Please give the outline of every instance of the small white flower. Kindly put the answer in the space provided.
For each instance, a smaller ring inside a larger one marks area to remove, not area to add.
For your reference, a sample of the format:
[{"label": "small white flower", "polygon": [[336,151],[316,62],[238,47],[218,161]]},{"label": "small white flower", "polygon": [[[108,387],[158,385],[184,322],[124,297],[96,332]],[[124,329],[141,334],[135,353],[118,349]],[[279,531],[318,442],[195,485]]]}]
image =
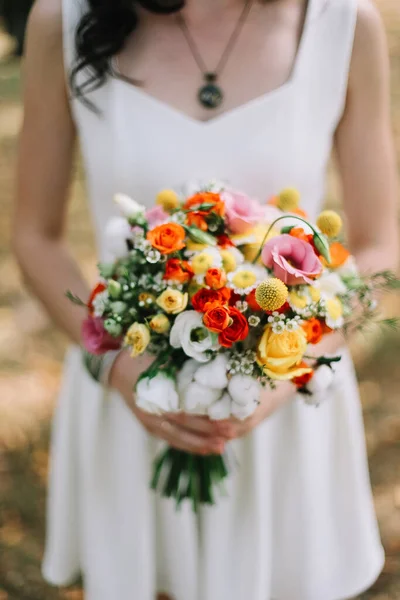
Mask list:
[{"label": "small white flower", "polygon": [[182,211],[177,211],[170,217],[169,221],[174,222],[180,224],[184,224],[186,221],[186,214]]},{"label": "small white flower", "polygon": [[281,322],[282,318],[282,315],[276,311],[274,311],[271,316],[268,317],[268,323],[277,323]]},{"label": "small white flower", "polygon": [[299,330],[299,324],[298,320],[294,319],[293,319],[286,321],[286,330],[289,331],[296,331],[298,328]]},{"label": "small white flower", "polygon": [[260,322],[260,318],[259,317],[255,315],[251,315],[248,319],[248,322],[251,327],[256,327],[258,326]]},{"label": "small white flower", "polygon": [[135,217],[140,213],[145,213],[146,207],[140,204],[128,196],[124,194],[116,194],[114,197],[114,201],[119,207],[123,215],[127,218]]},{"label": "small white flower", "polygon": [[132,237],[131,227],[124,217],[113,217],[108,222],[105,229],[105,241],[107,250],[114,259],[124,258],[129,255],[129,249],[127,243]]},{"label": "small white flower", "polygon": [[329,272],[323,272],[322,276],[314,283],[314,287],[320,290],[322,296],[326,298],[331,298],[341,294],[345,293],[347,289],[341,278],[337,273]]},{"label": "small white flower", "polygon": [[158,262],[160,260],[161,256],[160,252],[159,251],[155,249],[152,249],[148,251],[147,250],[145,254],[147,262],[154,264]]},{"label": "small white flower", "polygon": [[279,334],[283,333],[286,329],[286,325],[284,321],[280,321],[278,322],[274,322],[272,326],[272,329],[273,333],[278,334]]},{"label": "small white flower", "polygon": [[147,378],[140,380],[136,387],[136,405],[141,409],[148,413],[161,414],[167,412],[177,412],[179,409],[179,398],[173,380],[163,373],[159,373],[152,379]]},{"label": "small white flower", "polygon": [[231,398],[227,392],[222,396],[222,398],[217,401],[209,407],[208,411],[208,415],[210,419],[215,420],[222,420],[229,419],[231,415],[231,408],[232,402]]},{"label": "small white flower", "polygon": [[237,301],[236,303],[236,307],[239,311],[243,313],[247,311],[248,307],[248,303],[245,301]]},{"label": "small white flower", "polygon": [[349,256],[345,263],[340,267],[336,270],[336,272],[339,276],[344,277],[356,276],[359,275],[359,271],[354,256]]},{"label": "small white flower", "polygon": [[94,312],[94,316],[96,317],[100,317],[103,315],[109,300],[109,295],[107,290],[104,290],[104,291],[96,295],[92,303],[93,304]]},{"label": "small white flower", "polygon": [[218,354],[215,359],[205,365],[199,367],[194,376],[194,380],[204,386],[208,386],[212,385],[213,388],[222,390],[226,388],[228,384],[227,374],[228,366],[228,360],[225,354]]},{"label": "small white flower", "polygon": [[183,408],[186,413],[201,415],[207,414],[209,407],[221,397],[221,390],[214,389],[207,386],[203,386],[195,381],[190,383],[185,392],[183,400]]},{"label": "small white flower", "polygon": [[234,403],[243,406],[252,405],[258,402],[261,394],[261,386],[259,382],[252,377],[241,375],[234,375],[229,382],[228,390]]},{"label": "small white flower", "polygon": [[193,358],[199,362],[208,362],[211,358],[207,353],[207,351],[220,347],[215,341],[211,333],[204,326],[202,320],[202,315],[194,311],[185,311],[178,315],[170,332],[170,343],[173,348],[182,348],[187,356]]}]

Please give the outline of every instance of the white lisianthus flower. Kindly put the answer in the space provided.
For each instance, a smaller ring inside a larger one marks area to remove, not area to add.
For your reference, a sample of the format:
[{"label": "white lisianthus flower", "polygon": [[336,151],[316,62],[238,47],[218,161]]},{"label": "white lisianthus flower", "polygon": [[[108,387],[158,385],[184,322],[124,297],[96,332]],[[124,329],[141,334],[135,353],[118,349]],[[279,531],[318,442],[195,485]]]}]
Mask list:
[{"label": "white lisianthus flower", "polygon": [[202,321],[202,315],[194,311],[185,311],[178,315],[170,332],[170,343],[173,348],[182,348],[186,355],[200,362],[204,363],[209,361],[211,357],[205,353],[210,350],[219,348],[210,331],[205,328]]},{"label": "white lisianthus flower", "polygon": [[178,392],[180,396],[184,396],[189,385],[193,382],[195,374],[200,366],[202,364],[192,359],[185,362],[182,368],[178,373],[176,379]]},{"label": "white lisianthus flower", "polygon": [[331,298],[341,294],[345,293],[347,289],[341,278],[337,273],[331,272],[332,273],[326,272],[315,282],[314,286],[320,290],[322,296],[327,298]]},{"label": "white lisianthus flower", "polygon": [[231,418],[231,409],[232,401],[230,395],[226,392],[221,399],[217,401],[209,407],[208,411],[208,415],[210,419],[215,420],[223,420]]},{"label": "white lisianthus flower", "polygon": [[228,367],[228,360],[225,354],[218,354],[214,360],[205,365],[200,366],[195,373],[194,378],[195,381],[200,384],[206,386],[212,385],[213,388],[222,390],[228,387],[227,371]]},{"label": "white lisianthus flower", "polygon": [[108,222],[105,229],[105,241],[107,250],[113,259],[125,258],[130,253],[126,241],[132,238],[132,232],[129,224],[124,217],[113,217]]},{"label": "white lisianthus flower", "polygon": [[253,405],[259,401],[262,389],[261,385],[254,377],[238,374],[233,376],[229,382],[228,389],[234,403],[241,406]]},{"label": "white lisianthus flower", "polygon": [[201,415],[207,414],[210,407],[213,404],[221,397],[221,390],[214,389],[200,384],[194,381],[186,388],[185,396],[183,400],[183,410],[188,413],[192,414]]},{"label": "white lisianthus flower", "polygon": [[164,373],[159,373],[153,378],[145,378],[140,380],[136,387],[136,405],[145,412],[156,414],[162,414],[166,412],[175,412],[179,411],[179,397],[175,387],[174,381]]},{"label": "white lisianthus flower", "polygon": [[145,213],[146,207],[140,204],[128,196],[124,194],[116,194],[114,197],[114,201],[120,209],[122,214],[127,218],[135,217],[140,213]]},{"label": "white lisianthus flower", "polygon": [[251,416],[255,411],[258,405],[256,402],[250,403],[246,405],[242,405],[232,401],[231,408],[231,415],[239,420],[245,420]]}]

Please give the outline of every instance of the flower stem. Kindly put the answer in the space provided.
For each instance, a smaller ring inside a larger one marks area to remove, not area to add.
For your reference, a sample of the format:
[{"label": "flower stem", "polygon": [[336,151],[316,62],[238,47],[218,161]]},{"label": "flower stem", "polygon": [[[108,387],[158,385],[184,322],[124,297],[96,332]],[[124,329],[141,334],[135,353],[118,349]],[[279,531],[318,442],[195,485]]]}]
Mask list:
[{"label": "flower stem", "polygon": [[261,244],[258,252],[256,256],[252,262],[252,265],[256,263],[260,257],[265,243],[267,239],[275,224],[281,220],[289,218],[293,218],[298,220],[308,225],[312,230],[315,236],[320,237],[319,233],[316,230],[308,221],[296,215],[283,215],[273,221],[266,233]]}]

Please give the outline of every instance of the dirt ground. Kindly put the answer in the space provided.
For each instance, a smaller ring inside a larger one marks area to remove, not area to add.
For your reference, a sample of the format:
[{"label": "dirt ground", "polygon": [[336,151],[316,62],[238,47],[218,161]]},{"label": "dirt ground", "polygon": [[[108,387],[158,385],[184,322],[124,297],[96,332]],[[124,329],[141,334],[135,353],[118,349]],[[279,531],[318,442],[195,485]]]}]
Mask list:
[{"label": "dirt ground", "polygon": [[[22,118],[20,99],[21,84],[18,61],[6,58],[8,40],[0,33],[0,97],[1,101],[0,116],[0,508],[0,600],[51,600],[62,599],[77,600],[83,598],[78,587],[62,590],[48,587],[41,579],[40,562],[43,550],[45,493],[48,464],[49,423],[59,385],[66,340],[53,326],[35,300],[24,290],[14,261],[9,250],[9,225],[11,212],[16,139]],[[400,405],[398,400],[400,385],[400,338],[399,334],[389,337],[379,336],[354,345],[354,354],[359,378],[375,503],[387,557],[384,571],[375,586],[357,600],[400,600]],[[79,167],[77,167],[70,208],[68,235],[72,250],[88,278],[94,280],[95,266],[93,242]],[[390,46],[393,84],[392,100],[394,130],[400,163],[400,0],[378,0],[387,28]]]}]

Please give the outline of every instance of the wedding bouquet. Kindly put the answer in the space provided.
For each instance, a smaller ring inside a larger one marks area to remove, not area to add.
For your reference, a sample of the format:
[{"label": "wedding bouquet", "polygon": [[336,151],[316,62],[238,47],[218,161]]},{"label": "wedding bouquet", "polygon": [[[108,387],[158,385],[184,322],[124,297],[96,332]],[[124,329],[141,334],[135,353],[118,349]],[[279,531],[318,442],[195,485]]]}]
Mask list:
[{"label": "wedding bouquet", "polygon": [[[295,189],[287,189],[264,205],[242,193],[215,182],[183,194],[170,190],[160,191],[154,207],[148,209],[123,194],[114,197],[123,215],[108,222],[106,236],[113,261],[99,265],[100,279],[87,304],[88,316],[83,325],[82,336],[85,349],[92,356],[126,346],[134,358],[146,352],[154,356],[154,363],[139,378],[135,392],[137,406],[150,413],[161,414],[181,411],[214,419],[247,419],[257,408],[263,386],[274,387],[277,380],[292,380],[308,404],[319,404],[322,393],[332,382],[336,357],[322,356],[313,359],[307,356],[307,349],[335,330],[360,329],[376,317],[375,290],[392,286],[395,278],[386,271],[363,278],[357,270],[354,259],[338,238],[342,227],[341,217],[333,211],[322,211],[314,225],[300,207],[300,197]],[[179,502],[190,497],[196,510],[200,503],[213,503],[215,490],[229,474],[224,456],[197,456],[169,448],[156,460],[152,487]],[[81,300],[69,293],[70,300],[83,304]]]}]

